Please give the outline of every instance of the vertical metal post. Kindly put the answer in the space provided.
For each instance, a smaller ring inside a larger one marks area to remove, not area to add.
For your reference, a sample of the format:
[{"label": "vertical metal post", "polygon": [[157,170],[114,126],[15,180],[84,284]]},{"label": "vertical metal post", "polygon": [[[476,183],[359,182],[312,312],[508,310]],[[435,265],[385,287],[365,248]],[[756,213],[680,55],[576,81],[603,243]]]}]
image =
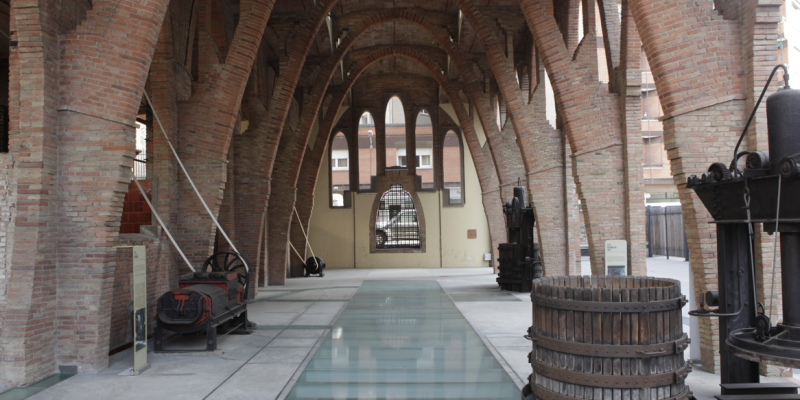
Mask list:
[{"label": "vertical metal post", "polygon": [[681,224],[683,228],[684,244],[684,257],[686,262],[690,261],[689,256],[690,258],[689,251],[688,242],[688,238],[686,233],[685,224],[683,224],[683,220],[681,220]]},{"label": "vertical metal post", "polygon": [[741,311],[736,317],[720,317],[720,345],[721,383],[759,383],[758,364],[733,355],[728,352],[726,341],[732,331],[755,326],[755,316],[754,307],[751,303],[754,295],[752,277],[748,225],[743,223],[719,223],[717,227],[717,241],[719,293],[719,305],[720,313],[734,313]]},{"label": "vertical metal post", "polygon": [[652,234],[651,229],[652,231],[651,214],[651,206],[646,206],[646,230],[647,252],[647,257],[652,259],[653,255],[653,247]]},{"label": "vertical metal post", "polygon": [[668,226],[668,218],[667,209],[668,208],[664,207],[665,225],[665,247],[666,259],[669,260],[669,251]]},{"label": "vertical metal post", "polygon": [[783,308],[783,323],[786,325],[796,327],[800,326],[800,291],[797,290],[800,283],[800,241],[800,233],[794,232],[780,232],[780,239],[781,263],[781,277]]}]

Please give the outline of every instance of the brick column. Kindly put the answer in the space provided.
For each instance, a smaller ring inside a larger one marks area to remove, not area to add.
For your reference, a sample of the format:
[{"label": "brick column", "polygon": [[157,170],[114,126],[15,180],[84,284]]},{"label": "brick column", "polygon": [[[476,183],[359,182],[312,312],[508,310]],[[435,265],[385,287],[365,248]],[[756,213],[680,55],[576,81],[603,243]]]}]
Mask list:
[{"label": "brick column", "polygon": [[[57,85],[44,85],[43,82],[57,82],[58,36],[57,17],[44,1],[34,6],[16,4],[11,8],[10,29],[15,33],[12,38],[19,41],[18,47],[10,49],[9,70],[9,154],[2,155],[6,166],[14,169],[4,173],[6,187],[0,195],[5,202],[16,200],[16,219],[8,219],[8,225],[2,227],[6,235],[6,244],[5,297],[0,317],[0,384],[7,386],[22,385],[42,378],[56,371],[55,355],[56,347],[56,308],[57,302],[56,253],[57,224],[51,223],[56,214],[57,136],[57,116],[54,110],[58,104]],[[41,84],[23,84],[24,80]]]},{"label": "brick column", "polygon": [[268,254],[262,253],[261,245],[266,239],[264,234],[265,230],[265,220],[270,190],[270,181],[262,176],[250,174],[246,172],[239,173],[237,164],[237,172],[234,177],[235,183],[235,205],[237,216],[235,223],[235,229],[237,240],[236,245],[241,254],[247,262],[251,272],[250,280],[251,284],[251,298],[257,295],[256,288],[263,280],[265,260]]},{"label": "brick column", "polygon": [[[236,203],[236,183],[234,177],[235,166],[234,145],[229,147],[227,158],[226,181],[222,198],[220,204],[218,221],[230,240],[237,246],[236,227],[238,207],[235,207]],[[221,233],[217,230],[215,241],[216,252],[233,252],[233,249]],[[237,136],[236,130],[233,136]]]},{"label": "brick column", "polygon": [[[621,59],[615,80],[615,90],[619,95],[622,125],[623,153],[625,169],[623,177],[625,192],[626,229],[628,244],[629,275],[647,276],[645,259],[646,247],[644,192],[644,179],[642,165],[643,147],[641,129],[641,42],[627,1],[623,1],[622,10],[621,55]],[[621,36],[612,30],[612,37]]]},{"label": "brick column", "polygon": [[119,233],[123,199],[130,181],[134,148],[135,128],[131,121],[114,120],[110,117],[103,118],[65,110],[59,113],[58,203],[59,229],[57,244],[59,259],[57,274],[58,283],[56,325],[58,344],[56,361],[62,365],[78,365],[80,372],[98,372],[107,368],[110,333],[111,306],[107,303],[111,296],[116,258],[115,244]]},{"label": "brick column", "polygon": [[[670,161],[674,182],[678,186],[690,256],[690,265],[695,288],[696,304],[700,304],[700,295],[710,290],[717,290],[717,262],[716,229],[708,212],[693,190],[686,189],[686,178],[691,175],[704,173],[711,163],[729,158],[744,122],[745,101],[734,100],[665,119],[664,124],[665,145]],[[718,364],[719,342],[718,319],[700,318],[701,361],[704,369],[708,371],[715,371]]]},{"label": "brick column", "polygon": [[288,241],[290,237],[291,218],[293,215],[293,209],[296,199],[296,188],[285,187],[280,190],[275,190],[270,197],[268,213],[268,244],[269,264],[267,274],[267,285],[284,285],[287,277],[287,271],[290,255],[296,257],[288,245]]},{"label": "brick column", "polygon": [[[178,174],[178,216],[176,233],[173,234],[189,261],[197,268],[210,256],[213,250],[215,234],[217,228],[183,173]],[[197,136],[195,132],[180,130],[179,135],[179,142],[178,153],[186,169],[209,208],[218,218],[219,210],[228,174],[227,170],[228,166],[226,162],[220,159],[212,159],[203,154],[197,154],[192,147],[192,139]],[[192,272],[184,265],[179,263],[181,273]],[[181,121],[188,117],[181,106]]]}]

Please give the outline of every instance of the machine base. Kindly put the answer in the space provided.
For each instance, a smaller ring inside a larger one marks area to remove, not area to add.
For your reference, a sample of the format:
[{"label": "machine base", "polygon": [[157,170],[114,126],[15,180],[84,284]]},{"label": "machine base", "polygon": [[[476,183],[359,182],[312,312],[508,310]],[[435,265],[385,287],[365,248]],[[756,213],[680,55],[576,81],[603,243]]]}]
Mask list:
[{"label": "machine base", "polygon": [[800,368],[800,328],[780,324],[770,330],[770,337],[762,342],[756,341],[756,328],[748,328],[737,330],[731,333],[726,343],[729,352],[737,356],[751,361],[773,365],[796,368]]},{"label": "machine base", "polygon": [[[228,327],[232,329],[224,334],[248,334],[252,333],[247,316],[246,302],[219,315],[211,317],[206,323],[192,328],[181,329],[173,325],[167,325],[158,320],[154,332],[154,352],[159,353],[179,353],[202,352],[212,352],[217,349],[218,333],[218,328]],[[178,350],[164,349],[164,340],[163,335],[164,331],[169,331],[178,334],[185,334],[205,331],[206,335],[206,348],[203,350]]]}]

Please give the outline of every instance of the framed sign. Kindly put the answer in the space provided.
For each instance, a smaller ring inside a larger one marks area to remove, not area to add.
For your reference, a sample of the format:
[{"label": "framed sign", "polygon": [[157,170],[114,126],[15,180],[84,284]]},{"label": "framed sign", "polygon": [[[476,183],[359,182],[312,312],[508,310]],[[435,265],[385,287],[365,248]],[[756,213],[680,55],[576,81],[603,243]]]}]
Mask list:
[{"label": "framed sign", "polygon": [[150,366],[147,361],[147,302],[146,258],[146,250],[145,246],[133,246],[132,250],[133,264],[133,328],[133,341],[134,361],[133,374],[137,375],[145,371]]},{"label": "framed sign", "polygon": [[605,271],[606,275],[617,276],[627,276],[627,242],[624,240],[607,240],[605,243]]}]

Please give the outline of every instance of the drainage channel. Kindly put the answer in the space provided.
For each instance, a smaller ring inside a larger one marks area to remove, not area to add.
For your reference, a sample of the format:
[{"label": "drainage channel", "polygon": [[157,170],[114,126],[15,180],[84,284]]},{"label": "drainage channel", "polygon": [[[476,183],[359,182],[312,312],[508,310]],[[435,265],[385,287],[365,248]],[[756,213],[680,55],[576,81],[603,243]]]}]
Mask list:
[{"label": "drainage channel", "polygon": [[365,281],[349,303],[287,396],[286,400],[307,399],[506,399],[520,398],[520,390],[495,358],[438,283],[434,281]]}]

